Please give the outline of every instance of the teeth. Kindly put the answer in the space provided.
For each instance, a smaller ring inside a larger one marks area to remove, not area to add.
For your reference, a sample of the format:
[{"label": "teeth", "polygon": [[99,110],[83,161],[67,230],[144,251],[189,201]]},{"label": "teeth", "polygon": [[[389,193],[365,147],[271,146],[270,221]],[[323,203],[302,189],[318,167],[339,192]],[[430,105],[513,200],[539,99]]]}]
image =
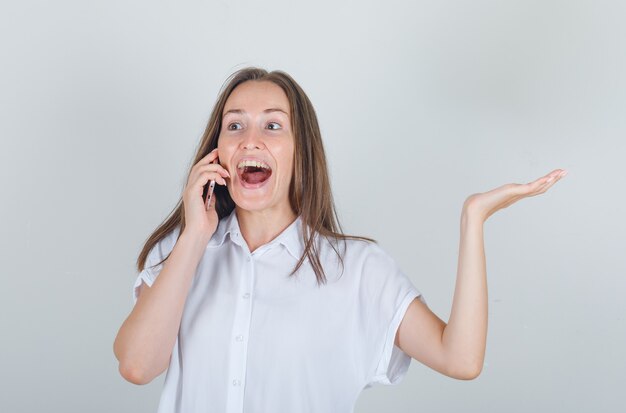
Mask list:
[{"label": "teeth", "polygon": [[272,169],[265,163],[260,161],[250,160],[243,160],[237,165],[238,169],[242,169],[247,166],[250,167],[254,167],[268,169]]}]

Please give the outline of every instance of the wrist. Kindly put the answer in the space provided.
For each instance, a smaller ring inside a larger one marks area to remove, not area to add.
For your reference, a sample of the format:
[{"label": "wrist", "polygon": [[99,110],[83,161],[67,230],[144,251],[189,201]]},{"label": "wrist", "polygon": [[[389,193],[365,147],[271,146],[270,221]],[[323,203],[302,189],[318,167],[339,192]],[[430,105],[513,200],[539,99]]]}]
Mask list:
[{"label": "wrist", "polygon": [[461,215],[461,222],[462,226],[482,226],[485,221],[485,217],[478,211],[470,207],[464,205]]},{"label": "wrist", "polygon": [[194,229],[185,228],[181,235],[181,239],[184,239],[186,243],[196,246],[198,248],[205,248],[212,236],[212,234],[210,234],[206,231],[201,231]]}]

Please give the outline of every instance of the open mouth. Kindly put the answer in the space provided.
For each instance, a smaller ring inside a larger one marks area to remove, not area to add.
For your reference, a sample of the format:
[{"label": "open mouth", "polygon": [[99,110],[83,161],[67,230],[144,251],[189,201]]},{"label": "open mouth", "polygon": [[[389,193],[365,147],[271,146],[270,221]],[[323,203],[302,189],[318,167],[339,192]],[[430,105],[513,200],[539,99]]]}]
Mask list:
[{"label": "open mouth", "polygon": [[261,161],[249,160],[242,160],[237,166],[237,171],[240,179],[245,187],[259,187],[270,178],[272,171],[269,165]]}]

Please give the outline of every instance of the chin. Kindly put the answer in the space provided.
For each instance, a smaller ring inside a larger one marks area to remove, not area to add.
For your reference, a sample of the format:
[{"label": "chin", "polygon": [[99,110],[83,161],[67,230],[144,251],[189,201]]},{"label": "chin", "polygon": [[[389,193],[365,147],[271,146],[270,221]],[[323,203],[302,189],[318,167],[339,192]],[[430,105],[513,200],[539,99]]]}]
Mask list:
[{"label": "chin", "polygon": [[270,206],[265,203],[251,202],[250,200],[246,200],[238,202],[234,200],[236,207],[246,211],[262,211],[266,209]]},{"label": "chin", "polygon": [[247,211],[260,211],[271,207],[271,203],[270,194],[247,194],[237,191],[237,194],[230,194],[233,201],[237,207]]}]

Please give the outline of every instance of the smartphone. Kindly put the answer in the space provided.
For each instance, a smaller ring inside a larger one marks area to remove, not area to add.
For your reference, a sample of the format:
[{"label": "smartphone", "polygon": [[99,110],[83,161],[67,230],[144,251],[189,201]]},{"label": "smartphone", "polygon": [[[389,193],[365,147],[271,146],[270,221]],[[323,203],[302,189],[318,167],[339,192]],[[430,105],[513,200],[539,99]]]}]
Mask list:
[{"label": "smartphone", "polygon": [[[214,189],[216,183],[215,180],[211,180],[206,184],[204,186],[203,191],[203,195],[202,195],[205,206],[205,210],[208,210],[210,205],[211,200],[213,195]],[[212,162],[214,164],[216,160]]]},{"label": "smartphone", "polygon": [[[210,205],[211,200],[213,195],[215,184],[215,180],[211,180],[206,186],[205,184],[205,192],[208,192],[208,197],[205,196],[205,209],[208,210]],[[208,185],[208,190],[206,189],[207,187]]]}]

